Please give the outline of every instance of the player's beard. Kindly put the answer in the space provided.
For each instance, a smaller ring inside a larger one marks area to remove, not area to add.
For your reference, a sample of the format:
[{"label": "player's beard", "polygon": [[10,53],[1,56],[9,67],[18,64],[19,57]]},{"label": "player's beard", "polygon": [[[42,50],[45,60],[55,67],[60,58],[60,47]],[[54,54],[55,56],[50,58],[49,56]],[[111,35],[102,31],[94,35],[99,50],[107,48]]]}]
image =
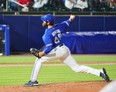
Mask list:
[{"label": "player's beard", "polygon": [[47,25],[48,27],[47,22],[43,22],[42,25],[43,27],[47,27]]}]

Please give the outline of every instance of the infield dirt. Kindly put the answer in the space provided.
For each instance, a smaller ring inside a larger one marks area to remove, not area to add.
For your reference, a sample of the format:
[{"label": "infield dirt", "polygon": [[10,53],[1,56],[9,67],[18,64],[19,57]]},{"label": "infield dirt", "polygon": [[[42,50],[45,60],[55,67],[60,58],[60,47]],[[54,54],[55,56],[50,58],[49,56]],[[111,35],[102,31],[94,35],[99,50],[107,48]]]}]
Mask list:
[{"label": "infield dirt", "polygon": [[38,85],[40,86],[26,87],[22,86],[24,85],[9,86],[0,87],[0,92],[99,92],[99,90],[101,90],[104,86],[108,84],[109,83],[107,83],[103,81],[95,81],[93,82],[74,82],[60,83],[55,83],[43,84]]}]

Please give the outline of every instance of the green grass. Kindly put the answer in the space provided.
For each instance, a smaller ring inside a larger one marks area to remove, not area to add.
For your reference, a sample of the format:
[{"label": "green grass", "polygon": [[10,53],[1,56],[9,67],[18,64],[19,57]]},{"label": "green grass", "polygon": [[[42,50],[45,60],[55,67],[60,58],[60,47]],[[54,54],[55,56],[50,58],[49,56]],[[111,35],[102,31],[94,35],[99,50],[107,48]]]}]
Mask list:
[{"label": "green grass", "polygon": [[[64,82],[74,82],[85,81],[89,81],[102,80],[102,78],[100,77],[89,74],[83,73],[76,73],[74,72],[66,66],[65,65],[63,66],[43,66],[39,75],[39,83],[47,83]],[[28,81],[30,77],[32,69],[32,66],[6,66],[8,67],[4,66],[1,66],[0,69],[0,86],[11,85],[16,85],[20,84],[22,85]],[[115,74],[116,69],[116,65],[91,65],[91,67],[99,69],[99,68],[104,67],[106,68],[111,79],[116,79],[116,72]]]},{"label": "green grass", "polygon": [[[40,73],[39,78],[39,83],[45,83],[62,82],[70,82],[87,81],[102,80],[102,78],[89,74],[81,73],[76,73],[74,72],[66,66],[65,65],[61,66],[63,65],[59,66],[43,66]],[[20,84],[22,85],[27,82],[30,78],[31,73],[33,66],[0,66],[0,86],[11,85],[16,85]],[[78,61],[76,62],[116,62],[116,56],[114,55],[78,55],[73,57]],[[34,64],[35,58],[34,56],[28,56],[22,55],[24,56],[1,56],[0,59],[0,64],[13,64],[26,63],[30,63]],[[94,68],[100,68],[105,67],[107,69],[109,76],[110,74],[111,79],[116,79],[116,64],[112,65],[88,65]],[[56,61],[48,61],[51,62],[61,62],[58,60],[54,60]]]},{"label": "green grass", "polygon": [[[100,61],[105,62],[116,62],[116,55],[77,55],[73,57],[77,60],[75,61],[82,62],[102,62]],[[35,59],[35,57],[33,56],[28,56],[22,55],[24,56],[1,56],[0,59],[0,64],[6,64],[11,63],[9,64],[20,63],[34,63]],[[53,61],[48,61],[51,62],[61,62],[58,60],[51,60]]]},{"label": "green grass", "polygon": [[35,59],[35,57],[33,56],[1,56],[0,59],[0,64],[14,64],[17,63],[15,64],[20,63],[33,63]]},{"label": "green grass", "polygon": [[98,54],[94,55],[78,55],[73,57],[76,59],[76,61],[83,62],[116,62],[116,55],[101,55]]}]

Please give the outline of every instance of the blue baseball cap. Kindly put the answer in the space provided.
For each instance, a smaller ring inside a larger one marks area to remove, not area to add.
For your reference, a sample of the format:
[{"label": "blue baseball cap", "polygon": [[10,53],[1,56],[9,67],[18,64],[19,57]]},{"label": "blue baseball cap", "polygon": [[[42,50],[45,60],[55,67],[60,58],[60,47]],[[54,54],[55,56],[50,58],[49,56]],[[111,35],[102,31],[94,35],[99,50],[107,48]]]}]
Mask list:
[{"label": "blue baseball cap", "polygon": [[47,22],[53,23],[54,21],[54,16],[50,14],[46,14],[48,15],[41,16],[41,20]]}]

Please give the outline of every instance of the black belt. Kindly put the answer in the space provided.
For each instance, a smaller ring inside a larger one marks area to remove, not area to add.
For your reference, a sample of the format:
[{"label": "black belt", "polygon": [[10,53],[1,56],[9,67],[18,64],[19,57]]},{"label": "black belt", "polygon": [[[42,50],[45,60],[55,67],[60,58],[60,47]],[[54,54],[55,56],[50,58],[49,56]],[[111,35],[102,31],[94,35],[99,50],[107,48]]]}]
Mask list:
[{"label": "black belt", "polygon": [[63,43],[57,46],[59,46],[60,47],[64,45]]}]

